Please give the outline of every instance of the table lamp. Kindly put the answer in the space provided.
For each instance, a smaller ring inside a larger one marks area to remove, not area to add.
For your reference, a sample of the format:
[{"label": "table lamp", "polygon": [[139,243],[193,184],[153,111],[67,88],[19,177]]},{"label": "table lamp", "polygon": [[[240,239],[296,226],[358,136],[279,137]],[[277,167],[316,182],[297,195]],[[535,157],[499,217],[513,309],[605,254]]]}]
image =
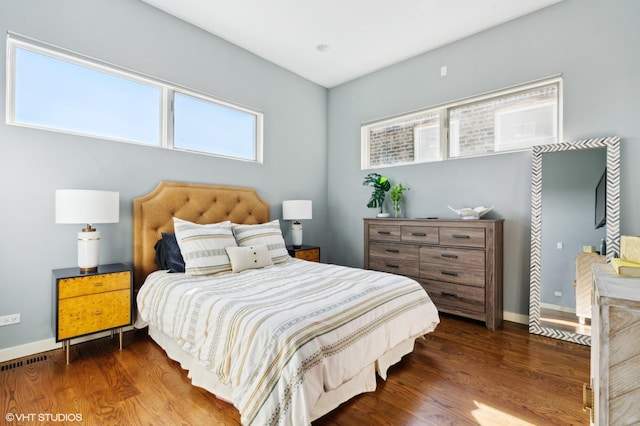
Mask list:
[{"label": "table lamp", "polygon": [[111,191],[81,190],[66,190],[56,190],[55,212],[57,224],[88,224],[78,235],[78,264],[81,273],[97,272],[99,261],[99,247],[100,233],[91,225],[98,223],[117,223],[119,219],[119,193]]},{"label": "table lamp", "polygon": [[312,200],[288,200],[283,202],[283,220],[293,220],[292,229],[292,243],[293,247],[298,248],[302,246],[302,226],[299,220],[312,219]]}]

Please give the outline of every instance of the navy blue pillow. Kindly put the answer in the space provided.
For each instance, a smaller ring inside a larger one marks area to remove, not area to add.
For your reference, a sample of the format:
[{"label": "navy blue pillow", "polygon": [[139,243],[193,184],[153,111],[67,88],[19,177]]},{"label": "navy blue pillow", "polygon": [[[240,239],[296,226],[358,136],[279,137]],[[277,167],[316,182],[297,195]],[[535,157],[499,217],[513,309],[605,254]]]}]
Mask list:
[{"label": "navy blue pillow", "polygon": [[185,272],[185,265],[175,234],[166,233],[162,233],[162,238],[155,244],[156,258],[156,263],[161,270],[169,270],[169,272]]}]

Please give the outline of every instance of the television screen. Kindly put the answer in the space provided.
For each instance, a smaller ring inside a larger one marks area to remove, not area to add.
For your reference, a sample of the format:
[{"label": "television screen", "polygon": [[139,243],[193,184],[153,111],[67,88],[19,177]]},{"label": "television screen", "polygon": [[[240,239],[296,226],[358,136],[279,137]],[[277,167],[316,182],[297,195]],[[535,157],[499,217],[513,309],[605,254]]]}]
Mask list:
[{"label": "television screen", "polygon": [[606,168],[596,187],[595,196],[595,230],[603,227],[606,223]]}]

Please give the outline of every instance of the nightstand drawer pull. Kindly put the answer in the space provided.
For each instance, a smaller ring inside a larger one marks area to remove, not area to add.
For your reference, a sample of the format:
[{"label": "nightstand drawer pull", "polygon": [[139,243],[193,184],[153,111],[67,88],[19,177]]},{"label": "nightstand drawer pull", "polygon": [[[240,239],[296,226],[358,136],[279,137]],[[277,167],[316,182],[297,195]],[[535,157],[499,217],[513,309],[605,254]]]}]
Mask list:
[{"label": "nightstand drawer pull", "polygon": [[383,235],[389,235],[392,233],[389,231],[378,231],[378,234]]},{"label": "nightstand drawer pull", "polygon": [[457,297],[457,294],[456,293],[448,292],[441,292],[441,295],[444,296],[453,297]]},{"label": "nightstand drawer pull", "polygon": [[463,239],[469,239],[470,237],[469,235],[461,234],[454,234],[453,233],[452,238]]},{"label": "nightstand drawer pull", "polygon": [[414,236],[426,236],[427,234],[423,232],[412,232],[411,235]]},{"label": "nightstand drawer pull", "polygon": [[387,252],[394,253],[399,253],[399,250],[397,249],[392,249],[388,248],[384,250]]},{"label": "nightstand drawer pull", "polygon": [[457,259],[458,257],[457,255],[448,253],[442,253],[441,256],[442,257],[446,258]]},{"label": "nightstand drawer pull", "polygon": [[458,276],[458,273],[457,272],[445,271],[441,271],[441,274],[451,276]]},{"label": "nightstand drawer pull", "polygon": [[400,266],[398,265],[386,263],[386,266],[390,268],[399,268]]}]

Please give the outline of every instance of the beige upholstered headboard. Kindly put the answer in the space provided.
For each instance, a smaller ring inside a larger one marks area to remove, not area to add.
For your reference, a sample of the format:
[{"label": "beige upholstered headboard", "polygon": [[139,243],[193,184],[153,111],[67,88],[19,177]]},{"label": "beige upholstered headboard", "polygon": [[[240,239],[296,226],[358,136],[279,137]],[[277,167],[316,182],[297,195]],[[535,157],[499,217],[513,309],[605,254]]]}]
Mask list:
[{"label": "beige upholstered headboard", "polygon": [[154,247],[162,232],[173,233],[173,216],[199,224],[215,223],[227,220],[241,224],[255,224],[268,222],[270,218],[269,204],[262,200],[253,188],[161,181],[153,191],[133,200],[134,256],[134,289],[139,289],[148,274],[158,269],[156,264]]}]

